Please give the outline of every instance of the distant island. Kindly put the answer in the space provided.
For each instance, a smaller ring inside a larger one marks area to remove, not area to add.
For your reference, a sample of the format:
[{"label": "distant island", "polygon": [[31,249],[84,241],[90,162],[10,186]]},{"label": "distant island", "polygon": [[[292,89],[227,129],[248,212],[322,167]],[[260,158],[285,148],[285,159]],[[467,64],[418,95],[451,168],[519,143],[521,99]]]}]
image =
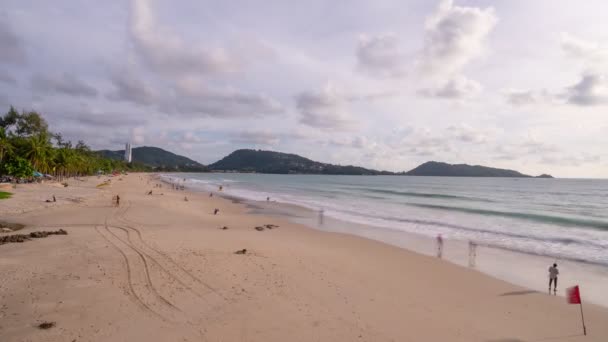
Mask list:
[{"label": "distant island", "polygon": [[[495,168],[477,165],[457,164],[450,164],[441,162],[429,161],[405,173],[405,175],[416,176],[432,176],[455,177],[504,177],[527,178],[534,177],[512,170]],[[543,174],[535,178],[553,178],[551,175]]]},{"label": "distant island", "polygon": [[[138,163],[157,171],[188,172],[229,172],[252,173],[281,174],[314,174],[337,175],[391,175],[414,176],[465,177],[496,177],[529,178],[534,177],[512,170],[495,168],[477,165],[457,164],[429,161],[407,172],[395,172],[375,170],[351,165],[339,165],[314,161],[299,155],[265,150],[243,149],[236,150],[220,160],[206,166],[189,158],[155,147],[144,147],[132,148],[133,163]],[[96,152],[101,156],[116,160],[122,160],[125,150],[102,150]],[[554,178],[547,174],[543,174],[535,178]]]}]

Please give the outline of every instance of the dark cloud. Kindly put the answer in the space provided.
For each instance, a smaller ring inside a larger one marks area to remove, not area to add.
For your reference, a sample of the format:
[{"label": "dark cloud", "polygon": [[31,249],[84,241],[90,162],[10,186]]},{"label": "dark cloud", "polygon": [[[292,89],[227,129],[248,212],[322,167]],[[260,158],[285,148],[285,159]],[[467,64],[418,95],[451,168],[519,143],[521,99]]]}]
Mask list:
[{"label": "dark cloud", "polygon": [[7,16],[0,13],[0,63],[4,63],[14,65],[24,65],[26,61],[26,53],[21,41],[17,35],[9,25]]},{"label": "dark cloud", "polygon": [[427,88],[419,90],[418,94],[428,97],[451,99],[460,99],[473,97],[480,93],[481,89],[481,85],[476,81],[468,79],[462,76],[460,76],[449,80],[441,86],[433,88]]},{"label": "dark cloud", "polygon": [[33,75],[30,82],[32,89],[42,94],[64,94],[73,96],[90,97],[96,97],[98,93],[96,89],[83,81],[67,73],[49,75],[37,74]]},{"label": "dark cloud", "polygon": [[608,80],[606,76],[598,73],[587,73],[582,76],[579,82],[567,88],[564,94],[562,95],[568,103],[581,106],[591,106],[608,104]]},{"label": "dark cloud", "polygon": [[0,81],[1,83],[5,83],[11,85],[15,85],[17,84],[17,80],[10,74],[7,71],[0,69]]},{"label": "dark cloud", "polygon": [[351,114],[346,110],[347,97],[338,93],[332,86],[326,85],[321,91],[313,92],[305,92],[301,93],[296,96],[296,107],[300,115],[300,122],[307,125],[323,129],[351,129],[354,123],[351,118]]},{"label": "dark cloud", "polygon": [[539,99],[537,95],[534,91],[528,90],[509,90],[505,95],[507,102],[512,105],[519,106],[537,103]]},{"label": "dark cloud", "polygon": [[206,116],[224,118],[262,116],[283,113],[284,109],[282,105],[274,99],[262,94],[250,93],[230,88],[220,89],[216,88],[212,88],[198,82],[182,82],[174,88],[174,97],[164,107],[171,108],[181,114],[191,116]]},{"label": "dark cloud", "polygon": [[405,55],[401,49],[396,35],[392,34],[382,34],[384,35],[372,36],[364,35],[360,36],[356,52],[359,70],[367,73],[373,76],[386,77],[399,77],[404,75],[406,71],[405,66],[406,59]]},{"label": "dark cloud", "polygon": [[231,142],[238,144],[253,145],[274,145],[278,144],[282,139],[278,135],[270,132],[248,131],[238,133],[235,137],[231,139]]},{"label": "dark cloud", "polygon": [[208,48],[185,42],[179,37],[157,23],[154,12],[149,0],[133,0],[131,11],[131,36],[136,50],[144,62],[152,69],[157,72],[172,76],[181,75],[188,75],[194,73],[201,73],[206,74],[210,73],[234,71],[240,68],[236,58],[222,48]]},{"label": "dark cloud", "polygon": [[115,88],[112,92],[106,94],[106,98],[113,101],[120,101],[129,102],[141,105],[150,105],[158,102],[158,96],[156,92],[143,81],[136,76],[131,72],[125,71],[127,72],[116,72],[111,76],[111,81]]}]

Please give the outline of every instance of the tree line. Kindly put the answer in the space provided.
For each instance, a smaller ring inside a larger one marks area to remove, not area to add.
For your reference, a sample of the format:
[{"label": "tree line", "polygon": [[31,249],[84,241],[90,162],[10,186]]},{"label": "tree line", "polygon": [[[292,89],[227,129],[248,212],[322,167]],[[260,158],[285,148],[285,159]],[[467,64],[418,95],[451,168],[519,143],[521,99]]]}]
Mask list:
[{"label": "tree line", "polygon": [[9,112],[0,117],[0,175],[11,176],[15,178],[28,178],[33,177],[35,171],[44,174],[49,174],[57,178],[91,175],[101,171],[107,173],[115,171],[148,171],[144,165],[131,164],[121,161],[102,157],[82,141],[74,143],[64,139],[61,134],[49,131],[47,122],[40,114],[34,111],[24,111],[20,113],[10,106]]}]

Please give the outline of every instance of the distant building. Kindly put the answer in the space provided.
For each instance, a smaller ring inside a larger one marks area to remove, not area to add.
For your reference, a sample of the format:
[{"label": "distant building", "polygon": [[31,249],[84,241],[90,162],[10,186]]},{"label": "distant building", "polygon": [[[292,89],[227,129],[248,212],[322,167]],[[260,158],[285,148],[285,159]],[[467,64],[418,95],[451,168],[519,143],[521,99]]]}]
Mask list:
[{"label": "distant building", "polygon": [[131,145],[130,143],[126,143],[125,150],[124,159],[127,163],[131,163],[132,159],[132,152]]}]

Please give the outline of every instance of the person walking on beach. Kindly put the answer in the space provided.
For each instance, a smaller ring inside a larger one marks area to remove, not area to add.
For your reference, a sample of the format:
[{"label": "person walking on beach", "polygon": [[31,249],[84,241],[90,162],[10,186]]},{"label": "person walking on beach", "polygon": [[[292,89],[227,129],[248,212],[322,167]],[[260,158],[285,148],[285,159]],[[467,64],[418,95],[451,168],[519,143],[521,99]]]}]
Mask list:
[{"label": "person walking on beach", "polygon": [[120,198],[118,194],[116,197],[116,206],[118,207],[120,202]]},{"label": "person walking on beach", "polygon": [[549,267],[548,271],[549,273],[549,293],[551,293],[551,286],[553,282],[554,290],[554,296],[556,293],[557,283],[558,279],[559,271],[555,262],[553,266]]},{"label": "person walking on beach", "polygon": [[438,234],[436,239],[437,241],[437,256],[438,258],[442,258],[443,248],[443,239],[441,234]]},{"label": "person walking on beach", "polygon": [[319,212],[319,216],[318,221],[319,225],[323,225],[324,211],[324,210],[322,207]]}]

